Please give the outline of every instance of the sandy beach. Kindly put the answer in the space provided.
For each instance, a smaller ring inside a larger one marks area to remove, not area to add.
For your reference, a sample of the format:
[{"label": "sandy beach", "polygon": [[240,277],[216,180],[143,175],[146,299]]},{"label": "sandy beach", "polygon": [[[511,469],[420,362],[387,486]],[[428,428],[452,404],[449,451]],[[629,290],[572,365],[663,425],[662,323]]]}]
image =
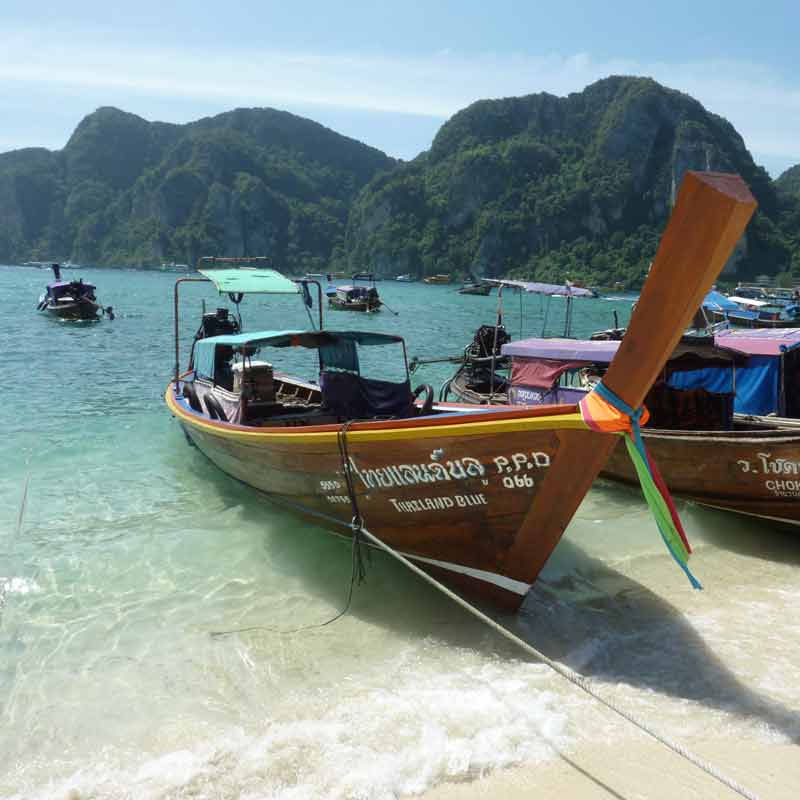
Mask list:
[{"label": "sandy beach", "polygon": [[[724,800],[740,796],[683,758],[675,754],[648,737],[637,736],[608,745],[578,747],[567,752],[561,752],[550,762],[499,771],[470,782],[442,784],[422,796],[427,800],[485,800],[489,798],[506,798],[510,800],[537,797],[589,800],[612,798],[616,800],[661,800],[715,798]],[[784,744],[757,744],[726,739],[684,740],[683,745],[762,800],[795,800],[800,794],[800,746]]]}]

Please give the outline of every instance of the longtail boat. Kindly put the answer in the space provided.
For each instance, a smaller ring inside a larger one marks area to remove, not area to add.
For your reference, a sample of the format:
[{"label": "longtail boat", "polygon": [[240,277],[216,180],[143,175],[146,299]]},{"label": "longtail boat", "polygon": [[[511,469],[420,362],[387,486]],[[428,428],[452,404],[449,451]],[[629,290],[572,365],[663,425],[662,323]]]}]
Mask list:
[{"label": "longtail boat", "polygon": [[110,306],[106,309],[97,301],[95,293],[96,286],[79,279],[68,281],[61,279],[61,267],[57,264],[52,264],[55,280],[49,284],[39,298],[37,306],[37,310],[59,319],[72,320],[96,320],[100,314],[107,314],[110,320],[114,318],[113,310]]},{"label": "longtail boat", "polygon": [[[663,374],[663,380],[648,397],[648,407],[653,410],[653,428],[643,430],[650,451],[671,491],[700,503],[720,509],[800,526],[800,328],[788,329],[720,330],[713,337],[714,350],[707,360],[691,357],[695,347],[682,357],[671,360]],[[627,482],[635,480],[621,451],[616,449],[605,466],[604,475]]]},{"label": "longtail boat", "polygon": [[796,302],[761,299],[744,296],[726,296],[717,291],[710,291],[704,300],[694,322],[697,327],[719,323],[727,323],[735,327],[754,328],[793,328],[797,326],[800,307]]},{"label": "longtail boat", "polygon": [[[640,433],[669,491],[708,506],[800,525],[800,401],[795,390],[800,384],[800,330],[762,330],[758,331],[726,330],[707,337],[687,336],[681,341],[644,401],[650,418]],[[603,374],[618,352],[620,340],[529,339],[503,345],[502,354],[512,362],[507,395],[511,406],[579,402]],[[613,450],[600,476],[632,484],[639,480],[622,442]]]},{"label": "longtail boat", "polygon": [[488,296],[491,293],[492,285],[488,283],[484,283],[479,281],[472,280],[466,283],[465,283],[458,289],[458,293],[466,295]]},{"label": "longtail boat", "polygon": [[[176,284],[176,372],[166,391],[166,404],[191,439],[220,469],[285,506],[338,532],[357,533],[362,524],[388,544],[456,587],[512,610],[517,608],[557,544],[580,503],[623,432],[636,432],[643,398],[744,231],[757,204],[739,176],[688,172],[627,333],[601,384],[580,403],[528,408],[468,407],[434,403],[429,386],[412,393],[402,338],[361,331],[264,331],[207,337],[195,341],[188,371],[179,372],[178,313],[180,280]],[[299,288],[277,273],[250,282],[244,270],[205,271],[221,292],[296,292]],[[317,350],[320,374],[303,381],[274,370],[262,353],[291,347]],[[364,365],[387,365],[386,349],[398,348],[404,375],[391,381],[366,377]],[[666,542],[664,509],[659,504],[658,527]],[[671,532],[668,545],[675,556]]]},{"label": "longtail boat", "polygon": [[[447,360],[459,363],[457,370],[442,386],[439,393],[439,400],[446,401],[452,393],[456,401],[480,404],[506,404],[508,400],[508,381],[503,373],[510,365],[509,358],[502,355],[502,346],[512,340],[503,324],[503,290],[535,294],[547,298],[542,327],[543,333],[547,328],[552,298],[562,298],[565,304],[563,336],[570,337],[574,310],[573,301],[577,298],[598,298],[597,291],[571,283],[555,284],[508,279],[484,279],[484,283],[498,288],[497,317],[495,325],[483,325],[477,330],[472,342],[465,348],[461,358]],[[423,362],[415,360],[414,367]]]},{"label": "longtail boat", "polygon": [[[375,283],[375,276],[371,273],[359,273],[352,276],[353,285],[340,285],[335,287],[335,292],[329,295],[329,306],[333,309],[355,311],[369,313],[380,311],[382,304]],[[359,280],[366,282],[366,285],[358,285]]]}]

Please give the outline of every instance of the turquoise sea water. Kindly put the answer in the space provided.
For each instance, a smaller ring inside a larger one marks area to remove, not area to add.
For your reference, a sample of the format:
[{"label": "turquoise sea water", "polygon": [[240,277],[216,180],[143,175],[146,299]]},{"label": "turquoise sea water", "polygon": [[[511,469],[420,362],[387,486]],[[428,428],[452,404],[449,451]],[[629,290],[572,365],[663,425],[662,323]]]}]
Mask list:
[{"label": "turquoise sea water", "polygon": [[[0,797],[18,798],[390,798],[414,794],[447,780],[461,780],[508,765],[544,760],[586,738],[621,740],[631,732],[540,665],[532,664],[399,566],[376,554],[346,616],[327,627],[291,634],[288,630],[325,621],[343,607],[350,578],[350,549],[336,538],[278,511],[221,473],[189,446],[161,400],[173,363],[172,288],[176,275],[122,270],[82,270],[117,316],[113,322],[63,324],[35,312],[38,294],[51,277],[42,270],[0,266],[0,291],[7,320],[0,350],[0,395],[4,417],[0,447]],[[696,554],[692,565],[707,589],[694,593],[664,550],[643,503],[632,490],[600,485],[591,492],[518,617],[505,621],[541,650],[594,678],[604,690],[676,737],[700,737],[712,727],[716,735],[767,741],[798,741],[799,573],[800,535],[679,502]],[[458,354],[479,324],[494,322],[497,298],[459,296],[454,288],[382,282],[381,295],[399,315],[330,313],[326,324],[402,333],[411,357]],[[305,327],[306,315],[295,298],[244,301],[246,327]],[[576,301],[576,334],[612,326],[612,310],[626,323],[632,298]],[[506,296],[506,324],[512,333],[538,334],[544,308],[537,297]],[[218,298],[203,286],[185,288],[183,341],[189,343],[204,297],[212,309]],[[437,387],[453,367],[436,364],[414,376]],[[564,301],[552,301],[551,329],[558,332]],[[211,634],[246,626],[256,630],[220,637]]]}]

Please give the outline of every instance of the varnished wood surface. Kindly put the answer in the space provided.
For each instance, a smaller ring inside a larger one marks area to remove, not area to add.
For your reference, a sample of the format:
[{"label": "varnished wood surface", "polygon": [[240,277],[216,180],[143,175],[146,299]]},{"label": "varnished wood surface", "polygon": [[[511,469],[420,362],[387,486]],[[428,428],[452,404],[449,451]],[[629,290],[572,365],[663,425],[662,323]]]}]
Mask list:
[{"label": "varnished wood surface", "polygon": [[[348,446],[359,510],[370,530],[391,546],[407,553],[507,576],[525,583],[532,583],[579,502],[568,499],[583,488],[563,479],[566,464],[558,459],[561,446],[579,436],[590,453],[597,439],[612,438],[589,432],[545,430],[468,437],[445,437],[387,442],[378,448],[368,443],[351,442]],[[184,421],[187,432],[200,449],[225,472],[284,503],[343,522],[340,532],[353,518],[339,450],[335,443],[281,442],[267,448],[230,439]],[[522,553],[513,547],[523,519],[540,517]]]},{"label": "varnished wood surface", "polygon": [[634,408],[640,405],[683,333],[742,236],[757,203],[743,180],[735,175],[687,172],[682,182],[675,207],[662,237],[643,292],[635,308],[626,334],[602,382]]},{"label": "varnished wood surface", "polygon": [[[678,198],[625,336],[603,380],[608,387],[631,406],[637,408],[673,351],[683,332],[743,233],[756,204],[745,183],[737,176],[712,173],[686,173]],[[538,508],[531,507],[520,528],[512,556],[514,563],[535,564],[538,573],[548,557],[547,548],[554,549],[571,518],[613,449],[617,436],[599,434],[590,441],[565,432],[561,437],[562,445],[558,463],[552,468],[553,481],[543,488]]]},{"label": "varnished wood surface", "polygon": [[794,319],[779,319],[773,320],[757,318],[751,319],[742,317],[733,312],[731,316],[723,312],[717,312],[706,308],[705,313],[711,323],[728,321],[732,326],[742,328],[794,328],[800,326],[800,320]]},{"label": "varnished wood surface", "polygon": [[[696,501],[748,514],[755,514],[795,523],[800,521],[800,434],[772,432],[766,435],[756,431],[713,432],[645,431],[645,443],[671,492]],[[624,443],[620,440],[601,473],[605,477],[633,484],[638,482]]]}]

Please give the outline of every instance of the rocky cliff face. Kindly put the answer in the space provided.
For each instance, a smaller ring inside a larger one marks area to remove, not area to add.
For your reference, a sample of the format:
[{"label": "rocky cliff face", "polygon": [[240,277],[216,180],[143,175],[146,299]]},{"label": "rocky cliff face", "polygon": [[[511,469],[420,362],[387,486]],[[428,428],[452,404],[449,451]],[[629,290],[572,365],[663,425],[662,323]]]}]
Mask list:
[{"label": "rocky cliff face", "polygon": [[[515,273],[555,280],[581,276],[600,283],[622,275],[634,284],[645,272],[683,176],[690,169],[739,172],[750,184],[768,218],[776,213],[776,191],[765,171],[754,164],[740,136],[728,122],[706,111],[696,100],[646,79],[611,77],[563,99],[545,94],[476,103],[452,117],[441,129],[428,153],[365,187],[351,214],[346,247],[352,268],[378,267],[388,272],[411,271],[421,274],[448,271],[495,276]],[[742,243],[730,267],[745,272],[755,267],[749,254],[756,251],[762,259],[769,248]],[[774,261],[784,254],[767,253]]]},{"label": "rocky cliff face", "polygon": [[788,169],[779,176],[775,183],[779,193],[800,198],[800,163]]},{"label": "rocky cliff face", "polygon": [[24,150],[0,155],[0,260],[12,262],[30,259],[71,259],[82,263],[155,266],[166,260],[193,264],[201,255],[270,255],[279,268],[293,273],[328,265],[342,242],[350,203],[358,190],[381,170],[391,169],[396,163],[384,154],[305,119],[270,109],[241,109],[186,125],[155,124],[113,108],[101,108],[81,121],[63,151],[54,153],[44,150]]},{"label": "rocky cliff face", "polygon": [[775,184],[752,160],[740,136],[726,120],[708,112],[692,98],[644,78],[610,77],[564,98],[543,94],[477,102],[454,115],[439,131],[429,151],[406,164],[306,119],[271,109],[240,109],[185,125],[155,124],[113,108],[102,108],[84,119],[60,153],[34,148],[0,155],[0,262],[69,258],[80,263],[155,266],[165,262],[193,263],[202,255],[266,255],[289,274],[332,269],[376,272],[380,275],[450,273],[495,276],[514,274],[559,282],[572,277],[603,284],[622,280],[633,287],[640,282],[653,255],[683,175],[688,169],[737,171],[749,184],[761,205],[728,268],[739,277],[800,268],[800,167],[788,171]]}]

